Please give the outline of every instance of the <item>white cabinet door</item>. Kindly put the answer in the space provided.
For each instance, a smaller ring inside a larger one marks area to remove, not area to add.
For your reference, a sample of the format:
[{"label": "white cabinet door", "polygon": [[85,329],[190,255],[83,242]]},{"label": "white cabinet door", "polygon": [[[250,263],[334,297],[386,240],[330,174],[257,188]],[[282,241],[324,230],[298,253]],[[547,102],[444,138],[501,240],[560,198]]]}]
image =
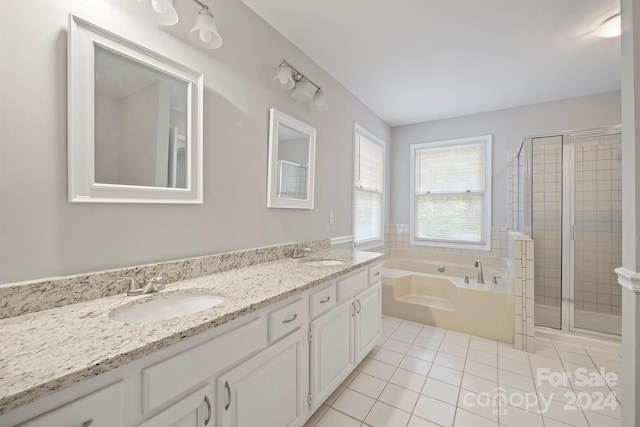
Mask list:
[{"label": "white cabinet door", "polygon": [[321,405],[354,368],[353,351],[353,322],[355,311],[355,306],[352,300],[348,301],[326,313],[311,323],[310,367],[311,365],[310,380],[312,403],[312,410]]},{"label": "white cabinet door", "polygon": [[213,415],[211,386],[206,386],[188,396],[152,418],[143,423],[138,427],[196,427],[213,426]]},{"label": "white cabinet door", "polygon": [[122,380],[111,385],[64,405],[36,418],[19,425],[19,427],[114,427],[124,426],[124,386]]},{"label": "white cabinet door", "polygon": [[381,284],[377,283],[365,291],[355,297],[356,310],[355,323],[355,364],[357,365],[375,346],[381,332]]},{"label": "white cabinet door", "polygon": [[277,427],[298,426],[302,424],[302,404],[307,394],[302,388],[302,377],[306,372],[302,367],[304,333],[300,331],[290,335],[218,378],[217,382],[218,408],[221,422],[218,427]]}]

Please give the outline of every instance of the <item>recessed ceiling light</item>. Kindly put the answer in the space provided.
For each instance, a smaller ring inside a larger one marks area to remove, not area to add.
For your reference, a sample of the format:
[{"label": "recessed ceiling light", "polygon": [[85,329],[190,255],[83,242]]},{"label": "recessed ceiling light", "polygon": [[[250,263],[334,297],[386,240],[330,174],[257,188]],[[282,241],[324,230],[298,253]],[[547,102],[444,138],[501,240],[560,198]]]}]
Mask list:
[{"label": "recessed ceiling light", "polygon": [[621,32],[621,18],[620,14],[616,14],[601,24],[594,32],[596,36],[604,38],[610,38],[620,36]]}]

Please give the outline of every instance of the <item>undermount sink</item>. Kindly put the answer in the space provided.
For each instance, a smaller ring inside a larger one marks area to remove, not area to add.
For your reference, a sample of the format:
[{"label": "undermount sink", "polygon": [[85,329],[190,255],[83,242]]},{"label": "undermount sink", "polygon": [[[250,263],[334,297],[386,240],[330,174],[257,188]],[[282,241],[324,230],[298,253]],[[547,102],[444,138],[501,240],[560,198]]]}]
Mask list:
[{"label": "undermount sink", "polygon": [[224,302],[225,298],[216,295],[208,294],[199,294],[175,292],[170,294],[153,296],[142,302],[137,301],[112,311],[109,316],[113,320],[128,323],[137,323],[170,319],[196,313],[211,308]]},{"label": "undermount sink", "polygon": [[315,266],[319,267],[324,266],[335,266],[339,265],[344,264],[344,261],[331,259],[322,259],[320,260],[314,260],[305,262],[304,264],[310,266]]}]

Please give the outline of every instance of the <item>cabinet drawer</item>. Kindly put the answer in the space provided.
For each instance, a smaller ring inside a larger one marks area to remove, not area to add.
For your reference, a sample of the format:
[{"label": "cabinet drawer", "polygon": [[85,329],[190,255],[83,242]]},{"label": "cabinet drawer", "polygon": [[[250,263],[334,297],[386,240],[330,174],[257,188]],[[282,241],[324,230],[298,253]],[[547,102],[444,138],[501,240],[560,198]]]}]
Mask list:
[{"label": "cabinet drawer", "polygon": [[329,286],[314,293],[310,295],[310,317],[313,318],[323,313],[332,307],[336,306],[336,286],[335,282]]},{"label": "cabinet drawer", "polygon": [[373,284],[381,281],[381,266],[382,265],[378,264],[369,268],[369,284]]},{"label": "cabinet drawer", "polygon": [[187,391],[217,373],[236,363],[241,359],[265,347],[267,343],[265,323],[261,318],[256,318],[251,321],[205,343],[162,361],[152,366],[142,370],[142,398],[143,412],[146,413]]},{"label": "cabinet drawer", "polygon": [[272,312],[269,315],[269,341],[275,340],[285,335],[301,326],[303,322],[306,318],[305,314],[304,301],[300,299]]},{"label": "cabinet drawer", "polygon": [[342,302],[351,297],[355,294],[364,289],[368,286],[368,271],[364,270],[356,274],[341,280],[337,281],[337,296],[338,302]]},{"label": "cabinet drawer", "polygon": [[93,427],[124,427],[124,385],[122,381],[116,383],[101,389],[69,403],[53,410],[43,415],[19,425],[18,427],[40,427],[65,426],[77,426],[90,425]]}]

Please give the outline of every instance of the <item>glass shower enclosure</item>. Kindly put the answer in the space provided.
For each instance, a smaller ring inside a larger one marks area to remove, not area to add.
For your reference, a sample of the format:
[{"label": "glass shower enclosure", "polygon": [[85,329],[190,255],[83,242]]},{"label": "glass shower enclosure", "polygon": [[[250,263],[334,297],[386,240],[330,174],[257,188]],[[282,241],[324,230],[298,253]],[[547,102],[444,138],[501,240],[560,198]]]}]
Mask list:
[{"label": "glass shower enclosure", "polygon": [[525,138],[516,159],[518,163],[518,187],[514,181],[514,226],[533,238],[535,249],[534,257],[535,309],[536,325],[559,329],[598,334],[621,334],[621,292],[614,269],[621,265],[621,151],[620,126],[610,128],[569,132]]}]

